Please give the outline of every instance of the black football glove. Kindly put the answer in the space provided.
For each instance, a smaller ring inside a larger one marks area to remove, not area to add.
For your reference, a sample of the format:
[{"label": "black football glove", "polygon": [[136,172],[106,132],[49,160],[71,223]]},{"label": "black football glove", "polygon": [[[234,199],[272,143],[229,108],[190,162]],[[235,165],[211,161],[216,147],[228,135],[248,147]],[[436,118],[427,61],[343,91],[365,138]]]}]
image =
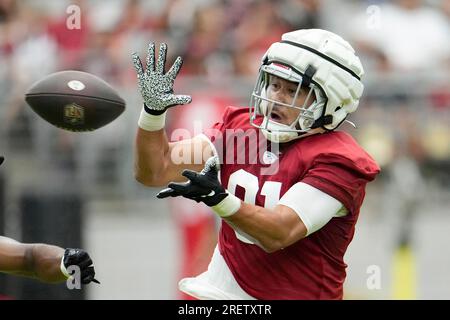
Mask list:
[{"label": "black football glove", "polygon": [[147,65],[145,70],[137,53],[133,53],[132,57],[135,70],[137,74],[139,89],[144,101],[144,110],[151,115],[161,115],[169,108],[178,105],[182,105],[190,103],[192,99],[187,95],[174,95],[173,90],[174,82],[182,66],[182,58],[178,57],[168,72],[164,74],[167,50],[167,44],[161,43],[155,67],[155,45],[153,42],[148,45]]},{"label": "black football glove", "polygon": [[66,248],[63,258],[63,264],[66,269],[70,266],[77,266],[80,268],[81,276],[81,284],[87,284],[91,282],[99,284],[101,283],[93,277],[95,277],[95,272],[92,261],[89,255],[86,251],[80,249]]},{"label": "black football glove", "polygon": [[218,178],[218,171],[219,163],[217,157],[210,157],[206,163],[204,168],[200,173],[190,170],[183,170],[182,175],[190,180],[183,183],[169,183],[168,188],[164,189],[157,194],[158,198],[174,197],[181,196],[198,202],[202,202],[211,207],[216,205],[226,198],[229,194],[221,184]]}]

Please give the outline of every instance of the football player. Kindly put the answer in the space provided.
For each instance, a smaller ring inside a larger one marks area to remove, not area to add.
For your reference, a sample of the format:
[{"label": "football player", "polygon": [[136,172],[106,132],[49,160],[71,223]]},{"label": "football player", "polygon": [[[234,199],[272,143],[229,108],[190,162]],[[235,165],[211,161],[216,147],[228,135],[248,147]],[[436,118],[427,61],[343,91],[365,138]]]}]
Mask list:
[{"label": "football player", "polygon": [[[0,236],[0,272],[35,278],[44,282],[55,283],[66,281],[71,275],[68,270],[69,266],[78,266],[80,269],[80,280],[82,284],[87,284],[91,282],[99,283],[95,278],[95,271],[89,254],[85,250],[69,248],[64,249],[57,246],[37,243],[27,244],[22,243],[7,237]],[[4,162],[4,157],[0,156],[0,165]]]},{"label": "football player", "polygon": [[[154,43],[149,44],[146,70],[136,53],[132,55],[144,104],[138,123],[136,142],[135,176],[138,181],[148,186],[169,186],[158,194],[158,198],[182,196],[209,205],[222,220],[218,244],[207,270],[196,277],[182,279],[179,283],[180,290],[199,299],[342,299],[346,268],[343,257],[353,236],[360,209],[365,195],[365,187],[379,172],[379,167],[348,133],[336,130],[358,106],[363,90],[361,79],[364,73],[361,63],[350,44],[335,33],[319,29],[306,29],[283,34],[280,41],[272,44],[262,58],[259,73],[248,107],[229,107],[224,113],[223,120],[205,133],[186,140],[173,143],[168,141],[164,129],[167,110],[172,106],[188,104],[191,100],[190,96],[173,94],[173,84],[183,62],[179,56],[168,72],[164,73],[167,45],[161,44],[156,62]],[[244,134],[247,144],[234,143],[240,132]],[[275,164],[277,168],[269,174],[263,169]],[[251,154],[256,146],[257,159],[252,159]],[[202,156],[199,162],[198,149]]]}]

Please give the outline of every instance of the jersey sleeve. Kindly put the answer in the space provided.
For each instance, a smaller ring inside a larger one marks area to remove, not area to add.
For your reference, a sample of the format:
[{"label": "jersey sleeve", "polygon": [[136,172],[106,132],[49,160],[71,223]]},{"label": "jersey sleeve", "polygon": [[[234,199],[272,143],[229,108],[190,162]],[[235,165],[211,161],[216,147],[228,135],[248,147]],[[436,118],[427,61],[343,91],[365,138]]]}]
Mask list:
[{"label": "jersey sleeve", "polygon": [[323,155],[317,159],[312,167],[308,171],[301,181],[314,187],[328,194],[342,203],[350,213],[358,211],[365,194],[365,187],[368,182],[374,179],[376,172],[370,173],[362,170],[354,163],[349,159],[336,155]]}]

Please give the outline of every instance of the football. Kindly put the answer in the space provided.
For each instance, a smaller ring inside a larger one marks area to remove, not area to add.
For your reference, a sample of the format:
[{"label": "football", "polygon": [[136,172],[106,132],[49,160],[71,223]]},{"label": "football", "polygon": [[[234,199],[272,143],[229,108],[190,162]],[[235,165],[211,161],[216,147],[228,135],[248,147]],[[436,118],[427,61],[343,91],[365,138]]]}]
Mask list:
[{"label": "football", "polygon": [[25,99],[29,106],[42,118],[53,125],[59,128],[74,132],[78,132],[93,131],[106,125],[116,119],[125,109],[125,102],[119,95],[115,89],[111,87],[108,83],[98,77],[86,72],[69,70],[55,73],[49,75],[32,85],[25,95]]}]

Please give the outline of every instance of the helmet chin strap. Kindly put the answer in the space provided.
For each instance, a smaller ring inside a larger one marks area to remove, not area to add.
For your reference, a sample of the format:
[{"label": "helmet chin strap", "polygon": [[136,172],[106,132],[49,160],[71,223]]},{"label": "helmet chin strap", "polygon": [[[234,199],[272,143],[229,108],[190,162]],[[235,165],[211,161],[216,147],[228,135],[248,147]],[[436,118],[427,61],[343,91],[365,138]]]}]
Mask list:
[{"label": "helmet chin strap", "polygon": [[349,120],[344,120],[344,122],[349,123],[354,129],[358,129],[357,125],[353,122]]}]

